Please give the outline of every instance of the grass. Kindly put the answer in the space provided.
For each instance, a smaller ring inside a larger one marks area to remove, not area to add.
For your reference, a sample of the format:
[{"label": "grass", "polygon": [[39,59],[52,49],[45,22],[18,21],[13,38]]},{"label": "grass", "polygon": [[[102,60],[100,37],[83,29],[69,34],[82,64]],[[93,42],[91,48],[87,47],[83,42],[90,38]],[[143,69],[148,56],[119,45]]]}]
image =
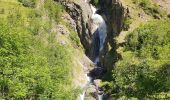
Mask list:
[{"label": "grass", "polygon": [[45,0],[44,8],[49,12],[49,16],[51,20],[52,18],[57,22],[59,22],[61,16],[60,16],[63,9],[61,5],[58,4],[52,0]]},{"label": "grass", "polygon": [[133,0],[133,2],[144,10],[146,14],[153,16],[154,18],[158,18],[165,17],[165,13],[166,14],[164,10],[163,10],[156,4],[151,1],[153,0]]},{"label": "grass", "polygon": [[22,3],[22,5],[26,7],[30,7],[35,8],[36,6],[37,0],[17,0]]},{"label": "grass", "polygon": [[[29,98],[38,99],[47,99],[45,100],[51,99],[56,100],[54,99],[60,100],[64,99],[75,100],[78,94],[79,90],[72,84],[75,77],[72,76],[73,71],[72,69],[75,65],[72,61],[75,56],[73,51],[78,50],[72,46],[79,43],[80,43],[76,35],[77,35],[74,31],[73,35],[69,38],[63,35],[62,36],[55,32],[51,32],[52,19],[58,23],[63,10],[60,5],[51,0],[46,1],[44,5],[39,8],[35,8],[35,6],[25,6],[24,2],[20,3],[16,0],[0,0],[0,20],[1,18],[0,25],[1,28],[0,33],[1,37],[0,38],[0,63],[1,61],[0,69],[3,69],[3,73],[5,73],[5,79],[0,72],[0,81],[1,91],[0,97],[3,99],[31,99]],[[58,40],[66,41],[66,45],[62,45]],[[15,73],[10,78],[7,75],[13,73]],[[79,64],[76,64],[78,70],[81,70],[79,66]],[[41,20],[45,16],[47,20]],[[8,91],[4,90],[6,87]],[[16,69],[18,71],[12,71]],[[74,42],[69,42],[73,40]],[[6,55],[5,57],[2,55]],[[14,64],[15,66],[11,65]]]}]

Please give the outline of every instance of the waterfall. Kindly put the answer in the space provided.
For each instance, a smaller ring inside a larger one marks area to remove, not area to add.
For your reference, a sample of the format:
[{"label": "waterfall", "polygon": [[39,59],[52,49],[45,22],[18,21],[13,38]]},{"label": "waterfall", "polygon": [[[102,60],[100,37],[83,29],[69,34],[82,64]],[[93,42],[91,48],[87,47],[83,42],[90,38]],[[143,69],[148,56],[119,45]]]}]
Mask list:
[{"label": "waterfall", "polygon": [[[100,62],[99,55],[101,51],[102,51],[104,46],[102,45],[104,45],[107,34],[107,27],[105,21],[102,16],[96,13],[97,9],[92,5],[90,4],[91,9],[92,11],[92,15],[91,17],[92,21],[92,25],[95,25],[92,27],[96,29],[95,30],[94,32],[96,33],[92,33],[95,35],[93,35],[94,41],[93,39],[94,45],[94,47],[97,47],[94,49],[95,61],[94,59],[94,64],[95,64],[97,69],[99,70],[97,71],[101,70],[101,66],[99,69],[98,63]],[[96,91],[98,95],[97,99],[98,97],[98,100],[103,100],[103,94],[104,93],[100,94],[102,93],[99,93],[104,91],[101,91],[98,89],[98,85]],[[98,45],[98,40],[99,42],[99,48]],[[97,49],[99,50],[96,50]]]},{"label": "waterfall", "polygon": [[107,27],[105,22],[101,15],[100,15],[96,13],[97,10],[94,6],[90,5],[92,10],[92,14],[93,13],[91,18],[93,22],[94,25],[96,26],[99,33],[100,45],[100,51],[104,50],[103,49],[103,47],[107,34],[106,33]]},{"label": "waterfall", "polygon": [[84,90],[82,94],[80,94],[80,100],[84,100],[85,96],[85,92]]},{"label": "waterfall", "polygon": [[80,99],[80,100],[84,100],[85,98],[86,89],[87,89],[89,84],[92,83],[92,78],[86,74],[86,78],[87,82],[88,82],[84,88],[83,93],[79,95]]},{"label": "waterfall", "polygon": [[86,74],[86,78],[89,83],[93,82],[92,81],[92,78]]},{"label": "waterfall", "polygon": [[95,59],[94,63],[97,67],[97,63],[99,62],[99,57],[98,55]]},{"label": "waterfall", "polygon": [[[95,59],[93,61],[96,66],[96,68],[99,70],[97,71],[101,70],[101,66],[99,69],[98,67],[98,63],[100,62],[99,55],[101,51],[102,51],[104,46],[103,47],[107,34],[106,32],[107,28],[106,24],[105,22],[101,15],[100,15],[96,13],[97,9],[92,5],[90,3],[90,5],[92,12],[92,16],[91,16],[93,28],[95,33],[94,33],[93,37],[94,39],[93,43],[94,41],[94,47],[95,49],[93,50],[95,57],[94,57]],[[88,82],[84,89],[83,93],[81,94],[80,95],[80,100],[84,100],[85,98],[86,90],[91,83],[93,83],[94,77],[93,77],[86,75],[86,79]],[[97,96],[98,100],[103,100],[103,94],[97,92],[99,92],[98,85],[96,91],[96,92],[98,95]],[[87,0],[84,1],[87,2]]]},{"label": "waterfall", "polygon": [[98,100],[103,100],[103,95],[98,95]]}]

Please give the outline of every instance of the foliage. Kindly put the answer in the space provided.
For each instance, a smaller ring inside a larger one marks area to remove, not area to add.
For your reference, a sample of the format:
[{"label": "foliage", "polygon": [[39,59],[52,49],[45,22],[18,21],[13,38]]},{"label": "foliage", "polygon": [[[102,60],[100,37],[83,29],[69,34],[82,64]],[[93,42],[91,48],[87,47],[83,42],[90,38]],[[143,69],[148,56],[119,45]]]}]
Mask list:
[{"label": "foliage", "polygon": [[28,7],[34,7],[32,8],[36,7],[36,4],[37,0],[17,0],[23,4],[23,6]]},{"label": "foliage", "polygon": [[8,17],[0,18],[0,99],[11,100],[25,100],[29,99],[38,100],[73,100],[77,97],[77,93],[80,90],[72,86],[72,70],[73,64],[71,59],[72,57],[70,49],[72,49],[67,45],[62,45],[57,41],[55,37],[57,33],[53,33],[49,32],[50,29],[46,30],[48,24],[46,21],[42,21],[42,16],[45,12],[39,12],[32,8],[25,7],[24,9],[12,9],[10,14],[6,15]]},{"label": "foliage", "polygon": [[126,16],[124,20],[123,24],[124,22],[123,29],[127,31],[130,27],[130,24],[132,24],[132,21],[131,17],[127,16],[127,18]]},{"label": "foliage", "polygon": [[[113,79],[114,79],[112,83],[114,86],[114,88],[112,88],[112,94],[114,94],[119,97],[133,98],[144,99],[159,99],[161,98],[166,99],[170,97],[169,93],[170,89],[170,80],[169,82],[170,76],[170,32],[169,25],[170,27],[170,22],[169,20],[161,21],[150,22],[149,24],[140,27],[135,30],[126,37],[127,42],[124,46],[121,55],[122,55],[122,59],[117,62],[113,71]],[[159,96],[161,95],[160,94],[164,93],[164,95]]]},{"label": "foliage", "polygon": [[92,0],[89,2],[95,6],[98,6],[99,2],[99,0]]},{"label": "foliage", "polygon": [[59,21],[61,16],[60,16],[63,8],[62,7],[62,6],[57,3],[53,0],[45,0],[45,6],[44,4],[45,9],[47,9],[49,13],[49,16],[52,20],[52,18],[56,21],[58,22]]}]

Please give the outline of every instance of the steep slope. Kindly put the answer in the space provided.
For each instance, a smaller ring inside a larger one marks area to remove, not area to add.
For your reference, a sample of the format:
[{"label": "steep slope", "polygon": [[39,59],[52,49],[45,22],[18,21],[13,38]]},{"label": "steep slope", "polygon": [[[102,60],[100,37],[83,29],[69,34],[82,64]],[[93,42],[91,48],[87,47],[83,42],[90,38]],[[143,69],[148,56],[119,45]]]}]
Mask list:
[{"label": "steep slope", "polygon": [[[104,66],[107,70],[107,72],[103,78],[103,87],[105,90],[107,99],[109,98],[107,94],[111,95],[112,99],[152,99],[154,98],[159,99],[164,98],[169,98],[169,87],[165,84],[169,84],[168,78],[169,78],[168,74],[164,81],[160,80],[162,78],[152,73],[160,73],[158,72],[154,72],[147,70],[149,65],[149,69],[153,69],[157,66],[158,69],[162,71],[166,71],[169,69],[163,69],[164,64],[168,66],[165,67],[169,67],[168,63],[170,59],[168,55],[169,47],[169,38],[164,38],[166,42],[166,50],[164,49],[164,44],[161,45],[157,42],[155,42],[154,38],[159,37],[160,39],[157,38],[160,43],[165,41],[161,39],[163,36],[168,37],[169,35],[169,19],[167,18],[167,14],[168,9],[167,4],[163,8],[163,1],[158,3],[153,0],[99,0],[99,7],[101,8],[101,12],[108,22],[109,31],[105,47],[106,48],[102,56]],[[168,56],[159,58],[160,61],[164,61],[160,63],[160,62],[156,61],[152,66],[153,61],[151,64],[150,60],[152,57],[148,56],[154,52],[159,55],[165,55],[160,52],[163,51]],[[143,77],[140,81],[140,77],[142,72],[144,73],[145,80]],[[138,67],[143,65],[141,73],[140,73]],[[130,48],[134,49],[131,51],[129,51],[124,48]],[[162,48],[159,53],[155,48]],[[140,55],[144,56],[143,52],[145,52],[145,56],[142,60]],[[156,80],[149,79],[150,76],[154,77]],[[133,46],[131,47],[129,45],[130,40]],[[158,5],[162,3],[162,7]],[[150,49],[146,48],[148,47],[150,44]],[[144,66],[142,63],[148,64]],[[159,74],[164,75],[163,72]],[[165,82],[166,83],[161,83],[160,81]],[[165,91],[160,89],[164,88]],[[148,45],[146,47],[144,45]],[[163,34],[160,36],[158,35]],[[148,43],[144,42],[147,41]],[[155,21],[155,23],[152,22]],[[154,83],[156,84],[151,84]]]},{"label": "steep slope", "polygon": [[[119,48],[119,53],[121,54],[122,58],[122,59],[117,62],[116,61],[115,67],[112,74],[113,76],[114,81],[112,82],[115,89],[112,88],[117,96],[117,97],[131,99],[129,98],[146,99],[166,99],[170,97],[169,93],[170,89],[169,84],[169,58],[170,58],[169,54],[170,48],[169,29],[170,21],[168,20],[163,20],[157,21],[155,20],[154,22],[150,22],[147,24],[139,27],[132,32],[126,37],[126,41],[125,45],[122,46],[124,47]],[[118,90],[120,91],[115,91]]]},{"label": "steep slope", "polygon": [[87,83],[86,76],[86,71],[93,65],[89,59],[85,55],[77,33],[73,26],[74,22],[72,21],[70,16],[68,15],[60,4],[56,3],[52,0],[0,0],[0,19],[1,17],[0,26],[0,77],[0,87],[1,85],[0,99],[52,99],[61,100],[66,99],[71,100],[75,100],[81,91],[80,87],[84,87]]},{"label": "steep slope", "polygon": [[[0,99],[15,99],[13,100],[28,99],[63,100],[88,99],[90,100],[103,98],[107,100],[111,99],[169,99],[170,95],[169,80],[169,50],[170,52],[169,29],[170,23],[167,17],[169,13],[169,0],[0,0],[0,88]],[[92,87],[87,89],[87,85]],[[92,3],[96,8],[91,5]]]}]

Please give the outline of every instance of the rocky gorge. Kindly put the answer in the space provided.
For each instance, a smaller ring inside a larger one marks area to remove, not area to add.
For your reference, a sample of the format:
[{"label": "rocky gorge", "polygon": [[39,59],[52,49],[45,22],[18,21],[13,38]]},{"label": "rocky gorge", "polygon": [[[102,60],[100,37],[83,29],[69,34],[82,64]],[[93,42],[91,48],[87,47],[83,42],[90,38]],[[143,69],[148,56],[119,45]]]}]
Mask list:
[{"label": "rocky gorge", "polygon": [[168,99],[170,95],[169,81],[170,77],[169,65],[170,43],[169,39],[170,37],[169,4],[169,0],[0,0],[0,88],[0,99],[7,100],[11,99],[14,100],[119,100]]},{"label": "rocky gorge", "polygon": [[[116,49],[116,44],[114,39],[113,38],[120,33],[123,28],[123,21],[128,14],[128,13],[127,9],[123,7],[120,1],[114,0],[109,0],[105,1],[100,0],[99,2],[99,6],[97,11],[90,2],[91,3],[93,2],[91,1],[86,1],[80,0],[72,2],[73,1],[60,0],[56,0],[56,1],[61,3],[65,8],[67,12],[71,17],[74,22],[75,23],[73,27],[75,27],[77,32],[78,32],[80,39],[81,42],[85,50],[85,53],[92,61],[96,67],[89,69],[89,72],[85,74],[87,74],[88,80],[90,77],[90,81],[86,83],[88,84],[95,84],[93,85],[95,86],[91,86],[93,91],[94,95],[99,93],[97,92],[100,90],[95,88],[101,88],[99,87],[100,81],[93,83],[96,81],[93,79],[100,79],[109,67],[104,67],[107,66],[107,55],[109,52],[109,43],[112,44],[112,50],[115,51]],[[81,98],[84,98],[86,94],[87,95],[92,94],[89,92],[88,94],[88,89],[86,84],[84,88],[85,90],[81,96]],[[95,13],[99,13],[101,15],[94,15]],[[103,97],[99,97],[100,99],[98,100],[102,100]],[[94,98],[98,98],[96,95]],[[104,18],[99,18],[102,17]]]}]

